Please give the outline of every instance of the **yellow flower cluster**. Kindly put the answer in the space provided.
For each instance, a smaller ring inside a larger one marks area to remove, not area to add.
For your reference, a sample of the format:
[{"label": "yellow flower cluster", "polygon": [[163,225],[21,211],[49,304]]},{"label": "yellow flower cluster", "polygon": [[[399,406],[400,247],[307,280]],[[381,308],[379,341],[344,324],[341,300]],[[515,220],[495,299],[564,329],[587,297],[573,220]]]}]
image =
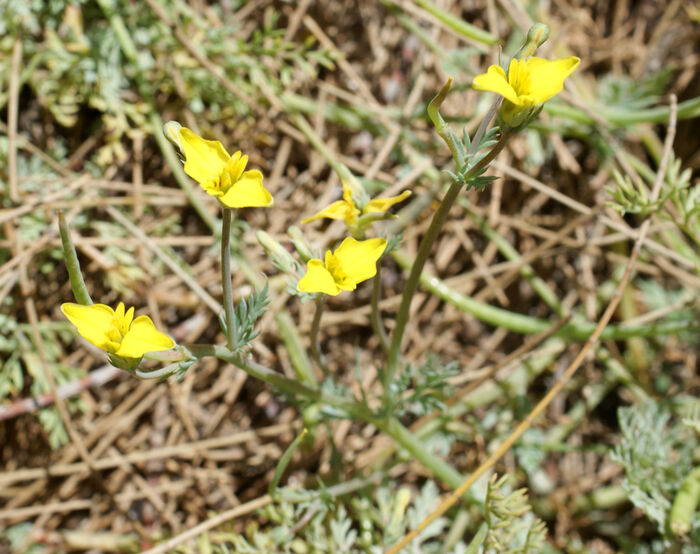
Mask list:
[{"label": "yellow flower cluster", "polygon": [[[376,275],[376,264],[386,248],[387,242],[382,238],[363,240],[347,237],[334,252],[326,251],[325,260],[313,259],[308,262],[306,273],[298,283],[298,290],[310,293],[323,293],[336,296],[343,290],[355,290],[357,284]],[[382,218],[393,217],[384,215],[394,205],[402,201],[412,194],[409,190],[393,197],[372,199],[359,209],[353,199],[352,188],[349,183],[342,181],[342,199],[334,202],[319,212],[301,221],[307,223],[324,218],[344,221],[350,230],[357,231],[356,225],[360,216],[376,214]]]},{"label": "yellow flower cluster", "polygon": [[[175,123],[165,128],[167,138],[177,144],[184,159],[184,171],[201,185],[206,193],[216,197],[225,208],[266,207],[273,205],[272,195],[263,187],[263,174],[258,170],[246,170],[248,158],[239,151],[230,156],[219,141],[205,140],[189,129]],[[151,319],[145,315],[134,318],[134,307],[125,310],[124,304],[120,302],[115,310],[105,304],[83,305],[65,302],[61,307],[63,314],[76,327],[79,334],[94,345],[110,354],[114,363],[129,368],[135,366],[146,353],[167,350],[175,347],[175,342],[167,335],[156,329]]]},{"label": "yellow flower cluster", "polygon": [[[165,136],[177,146],[184,161],[184,171],[199,184],[206,193],[216,197],[224,208],[268,207],[273,205],[272,195],[263,185],[263,174],[258,170],[246,170],[248,158],[239,151],[230,156],[220,141],[204,139],[174,121],[164,127]],[[515,127],[525,122],[535,108],[562,90],[564,81],[580,63],[579,58],[571,57],[555,60],[532,57],[524,60],[512,59],[507,73],[498,65],[491,65],[486,72],[475,77],[472,86],[478,90],[495,92],[505,98],[500,115],[506,124]],[[137,363],[145,353],[172,349],[176,345],[169,336],[157,330],[148,315],[134,318],[134,308],[126,309],[121,301],[115,310],[103,304],[85,305],[66,303],[60,307],[63,313],[85,339],[114,356]],[[364,240],[347,237],[335,251],[327,250],[324,259],[309,259],[306,273],[298,282],[298,291],[333,295],[354,290],[358,284],[376,275],[376,264],[386,249],[387,241],[381,237]],[[362,235],[364,228],[374,220],[389,217],[386,213],[391,207],[410,196],[410,190],[393,197],[373,199],[360,206],[356,204],[350,184],[342,181],[342,198],[301,222],[307,223],[326,218],[344,221],[353,235]]]}]

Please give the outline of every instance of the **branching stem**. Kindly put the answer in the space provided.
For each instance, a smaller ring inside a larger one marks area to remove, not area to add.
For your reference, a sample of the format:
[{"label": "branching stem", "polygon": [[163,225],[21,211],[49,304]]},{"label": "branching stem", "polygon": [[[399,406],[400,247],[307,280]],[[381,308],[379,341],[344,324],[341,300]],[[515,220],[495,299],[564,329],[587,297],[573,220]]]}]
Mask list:
[{"label": "branching stem", "polygon": [[[408,320],[410,305],[418,286],[420,277],[433,245],[462,187],[462,182],[455,181],[450,186],[435,214],[426,233],[420,243],[415,261],[405,285],[389,349],[387,364],[384,374],[383,388],[385,397],[390,396],[390,389],[396,370],[404,333]],[[512,135],[512,131],[506,131],[483,159],[464,175],[464,181],[468,182],[473,177],[481,172],[503,149]]]}]

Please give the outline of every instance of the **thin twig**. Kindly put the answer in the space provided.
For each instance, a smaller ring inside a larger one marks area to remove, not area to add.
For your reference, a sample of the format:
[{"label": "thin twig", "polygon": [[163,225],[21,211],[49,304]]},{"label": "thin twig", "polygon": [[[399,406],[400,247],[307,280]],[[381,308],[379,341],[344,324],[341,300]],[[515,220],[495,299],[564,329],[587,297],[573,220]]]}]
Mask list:
[{"label": "thin twig", "polygon": [[[65,399],[78,395],[83,391],[91,387],[99,387],[112,380],[122,373],[120,369],[110,365],[105,365],[92,371],[86,376],[58,386],[57,389],[58,397]],[[0,406],[0,421],[11,419],[37,410],[51,405],[56,401],[56,397],[51,393],[44,393],[31,398],[27,398],[5,405]]]}]

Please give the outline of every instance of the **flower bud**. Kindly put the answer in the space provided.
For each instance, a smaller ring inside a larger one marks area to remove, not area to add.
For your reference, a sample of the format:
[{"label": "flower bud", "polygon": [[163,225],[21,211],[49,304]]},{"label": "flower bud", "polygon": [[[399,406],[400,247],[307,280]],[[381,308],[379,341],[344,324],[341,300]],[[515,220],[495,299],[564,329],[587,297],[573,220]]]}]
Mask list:
[{"label": "flower bud", "polygon": [[180,158],[184,161],[185,158],[183,149],[180,140],[180,136],[179,132],[182,127],[182,125],[175,121],[168,121],[163,125],[162,130],[165,137],[176,149]]},{"label": "flower bud", "polygon": [[268,256],[279,270],[285,273],[291,273],[295,270],[296,262],[289,252],[275,239],[266,232],[259,229],[256,233],[256,237],[259,243],[265,250]]},{"label": "flower bud", "polygon": [[312,247],[310,245],[299,228],[295,226],[288,227],[287,233],[300,256],[305,264],[309,260],[315,257]]}]

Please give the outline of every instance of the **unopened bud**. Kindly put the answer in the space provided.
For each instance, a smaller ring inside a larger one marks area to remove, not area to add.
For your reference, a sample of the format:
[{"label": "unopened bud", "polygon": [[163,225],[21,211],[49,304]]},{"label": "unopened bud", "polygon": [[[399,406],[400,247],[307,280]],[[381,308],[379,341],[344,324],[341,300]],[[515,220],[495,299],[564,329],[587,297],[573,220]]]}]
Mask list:
[{"label": "unopened bud", "polygon": [[548,39],[550,31],[548,26],[543,23],[536,23],[529,29],[525,43],[516,56],[518,58],[522,59],[527,58],[533,55],[539,46],[540,46]]},{"label": "unopened bud", "polygon": [[309,260],[315,257],[312,247],[310,245],[299,228],[295,226],[290,226],[287,231],[287,233],[300,256],[305,264]]},{"label": "unopened bud", "polygon": [[165,137],[176,149],[181,159],[184,161],[185,157],[180,140],[180,130],[183,126],[181,124],[175,121],[169,121],[163,125],[162,130]]},{"label": "unopened bud", "polygon": [[259,243],[265,250],[267,254],[279,270],[286,273],[293,273],[296,263],[294,259],[288,251],[275,239],[266,232],[261,230],[256,232],[256,237]]},{"label": "unopened bud", "polygon": [[401,488],[396,494],[395,501],[389,523],[387,527],[392,530],[399,528],[401,523],[405,520],[405,512],[411,498],[410,490],[406,488]]}]

